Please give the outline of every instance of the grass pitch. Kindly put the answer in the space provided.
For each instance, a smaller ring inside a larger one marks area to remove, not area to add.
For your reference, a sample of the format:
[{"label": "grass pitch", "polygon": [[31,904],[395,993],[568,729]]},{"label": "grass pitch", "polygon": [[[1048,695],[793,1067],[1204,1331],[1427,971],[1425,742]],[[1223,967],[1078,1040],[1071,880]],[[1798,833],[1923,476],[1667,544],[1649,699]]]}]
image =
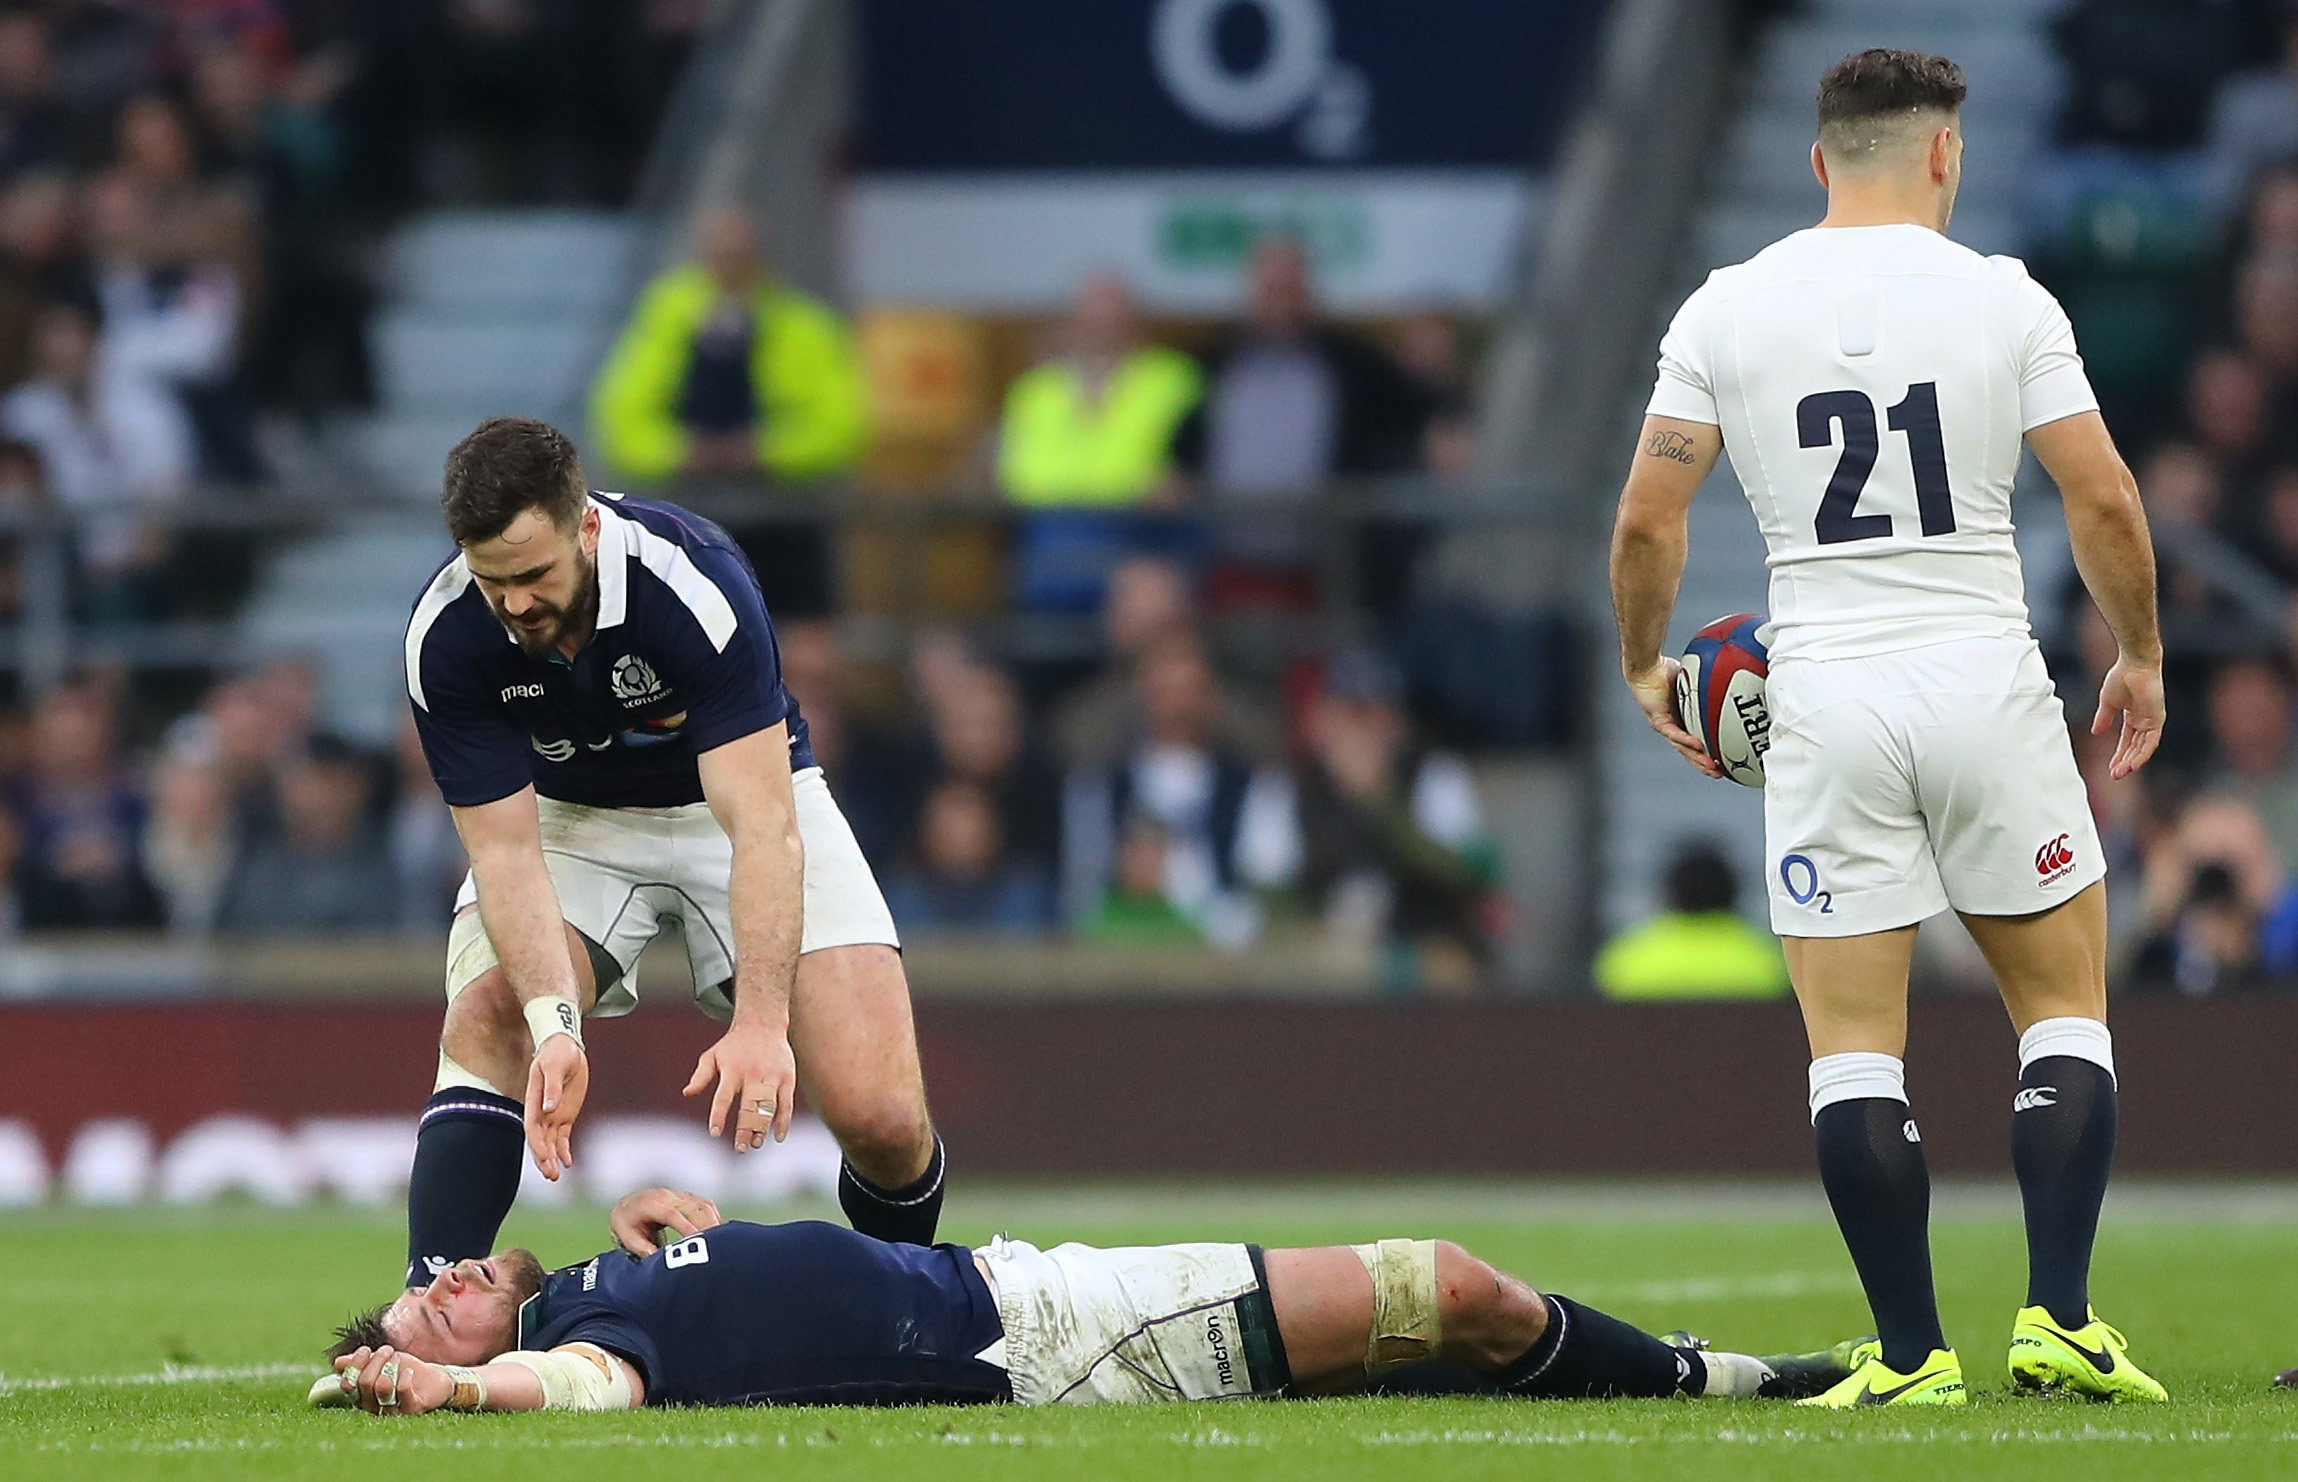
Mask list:
[{"label": "grass pitch", "polygon": [[[2175,1397],[2167,1408],[2131,1409],[2018,1399],[2001,1392],[2008,1323],[2023,1290],[2022,1239],[2008,1190],[1945,1191],[1935,1235],[1943,1310],[1975,1395],[1966,1411],[1821,1415],[1780,1405],[1394,1400],[1090,1409],[648,1411],[624,1416],[442,1416],[402,1421],[304,1409],[301,1397],[328,1325],[386,1294],[404,1239],[397,1218],[344,1211],[36,1212],[0,1218],[0,1478],[538,1478],[558,1482],[651,1475],[973,1479],[1526,1477],[1834,1478],[2286,1478],[2298,1475],[2298,1396],[2269,1391],[2267,1377],[2298,1359],[2298,1189],[2126,1191],[2110,1209],[2094,1284],[2105,1310]],[[1399,1186],[1361,1188],[973,1189],[952,1204],[944,1235],[971,1243],[1000,1229],[1046,1244],[1071,1237],[1107,1244],[1210,1238],[1307,1245],[1404,1234],[1452,1237],[1534,1281],[1660,1330],[1681,1324],[1743,1350],[1808,1349],[1864,1329],[1864,1309],[1851,1270],[1814,1190]],[[602,1212],[517,1214],[507,1235],[555,1265],[604,1244]]]}]

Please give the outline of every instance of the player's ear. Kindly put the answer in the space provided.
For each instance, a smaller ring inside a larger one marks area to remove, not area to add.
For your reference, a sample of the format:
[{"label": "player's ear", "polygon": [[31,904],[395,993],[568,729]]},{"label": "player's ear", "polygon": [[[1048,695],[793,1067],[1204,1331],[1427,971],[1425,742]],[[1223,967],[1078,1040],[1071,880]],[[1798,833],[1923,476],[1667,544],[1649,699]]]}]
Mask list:
[{"label": "player's ear", "polygon": [[1823,150],[1821,145],[1816,139],[1810,150],[1810,162],[1813,173],[1823,189],[1829,186],[1828,172]]},{"label": "player's ear", "polygon": [[595,556],[598,548],[602,524],[599,512],[595,504],[586,504],[579,525],[581,545],[586,556]]},{"label": "player's ear", "polygon": [[1950,124],[1941,127],[1931,137],[1928,155],[1928,165],[1931,178],[1938,184],[1945,184],[1952,175],[1955,157],[1956,129]]}]

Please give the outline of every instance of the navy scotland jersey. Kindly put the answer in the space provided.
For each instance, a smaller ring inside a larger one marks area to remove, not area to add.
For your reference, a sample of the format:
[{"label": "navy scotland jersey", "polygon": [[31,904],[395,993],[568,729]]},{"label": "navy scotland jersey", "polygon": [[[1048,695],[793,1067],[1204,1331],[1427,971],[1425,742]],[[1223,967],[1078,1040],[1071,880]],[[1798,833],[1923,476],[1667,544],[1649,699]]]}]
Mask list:
[{"label": "navy scotland jersey", "polygon": [[405,662],[414,717],[433,776],[450,806],[476,806],[511,795],[531,782],[540,794],[565,802],[604,807],[670,807],[704,801],[696,760],[703,751],[787,721],[792,771],[815,765],[802,716],[782,682],[778,650],[754,571],[732,539],[717,525],[670,503],[603,494],[591,501],[601,520],[597,559],[598,615],[594,634],[573,660],[530,657],[496,618],[460,552],[436,573],[417,602],[407,631]]},{"label": "navy scotland jersey", "polygon": [[993,1298],[968,1249],[954,1244],[926,1247],[879,1241],[824,1221],[766,1225],[732,1220],[683,1240],[672,1240],[643,1260],[618,1249],[548,1275],[519,1313],[518,1347],[533,1351],[586,1341],[623,1357],[642,1375],[647,1403],[670,1405],[979,1403],[1011,1399],[1007,1370],[977,1357],[1004,1336]]}]

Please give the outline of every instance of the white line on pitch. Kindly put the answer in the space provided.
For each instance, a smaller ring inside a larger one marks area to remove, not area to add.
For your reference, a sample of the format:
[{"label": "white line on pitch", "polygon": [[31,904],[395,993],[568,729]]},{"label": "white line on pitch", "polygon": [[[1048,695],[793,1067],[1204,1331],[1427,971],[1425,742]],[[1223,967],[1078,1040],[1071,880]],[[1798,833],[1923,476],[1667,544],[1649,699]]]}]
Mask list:
[{"label": "white line on pitch", "polygon": [[321,1372],[317,1363],[282,1362],[252,1365],[226,1366],[168,1364],[158,1371],[116,1375],[88,1375],[29,1378],[11,1378],[0,1374],[0,1394],[25,1391],[52,1390],[82,1387],[144,1387],[278,1378],[306,1374],[315,1376]]}]

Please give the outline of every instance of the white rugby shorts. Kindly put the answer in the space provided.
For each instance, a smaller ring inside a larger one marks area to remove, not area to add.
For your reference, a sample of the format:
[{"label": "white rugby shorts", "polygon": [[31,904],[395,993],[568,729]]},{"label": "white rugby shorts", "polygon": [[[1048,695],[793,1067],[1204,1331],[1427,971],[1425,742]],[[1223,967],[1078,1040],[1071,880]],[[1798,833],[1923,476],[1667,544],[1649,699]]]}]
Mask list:
[{"label": "white rugby shorts", "polygon": [[1024,1404],[1095,1404],[1238,1398],[1277,1394],[1287,1382],[1281,1344],[1253,1247],[1237,1244],[1197,1244],[1105,1249],[1071,1243],[1043,1252],[1031,1244],[1001,1237],[976,1251],[988,1269],[1004,1331],[1002,1355],[1016,1402]]},{"label": "white rugby shorts", "polygon": [[[679,922],[693,972],[697,1006],[720,1021],[731,1017],[730,987],[735,965],[729,896],[732,843],[705,803],[666,808],[606,808],[573,804],[545,797],[538,800],[543,853],[563,917],[622,968],[618,982],[602,987],[591,1017],[617,1017],[639,1002],[635,968],[640,953],[670,919]],[[797,771],[792,778],[795,816],[804,851],[801,954],[856,944],[900,945],[880,888],[818,766]],[[476,903],[476,883],[467,875],[456,904],[458,911]]]},{"label": "white rugby shorts", "polygon": [[1764,802],[1772,927],[1782,937],[1842,937],[1906,927],[1948,909],[1989,916],[2024,916],[2058,905],[2105,876],[2105,863],[2060,702],[2033,638],[2022,634],[1967,639],[1876,656],[1821,660],[1788,658],[1773,665],[1766,687],[1771,719]]}]

